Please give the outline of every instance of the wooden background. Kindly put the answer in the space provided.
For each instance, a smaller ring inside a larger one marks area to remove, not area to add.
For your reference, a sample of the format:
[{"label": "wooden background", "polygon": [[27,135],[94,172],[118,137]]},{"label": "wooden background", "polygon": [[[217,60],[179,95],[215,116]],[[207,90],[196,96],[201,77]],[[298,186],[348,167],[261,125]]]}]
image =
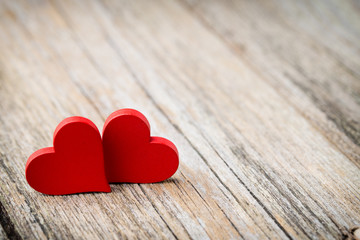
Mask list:
[{"label": "wooden background", "polygon": [[[177,239],[343,239],[360,238],[360,207],[360,2],[355,0],[291,1],[200,1],[196,0],[160,1],[92,1],[0,0],[0,222],[0,239],[71,239],[156,238]],[[46,196],[35,191],[25,182],[24,171],[27,158],[34,150],[52,145],[52,133],[60,120],[78,114],[91,119],[101,130],[105,119],[111,112],[124,107],[137,108],[148,117],[153,133],[171,139],[179,149],[181,163],[178,171],[170,180],[155,184],[111,184],[112,194],[94,193],[63,196]]]}]

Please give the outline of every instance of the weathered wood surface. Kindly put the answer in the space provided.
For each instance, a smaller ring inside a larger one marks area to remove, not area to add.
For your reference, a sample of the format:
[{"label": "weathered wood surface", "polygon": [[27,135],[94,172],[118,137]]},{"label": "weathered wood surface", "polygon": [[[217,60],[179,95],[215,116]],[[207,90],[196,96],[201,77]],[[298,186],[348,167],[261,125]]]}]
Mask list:
[{"label": "weathered wood surface", "polygon": [[[85,238],[108,238],[251,239],[304,239],[311,238],[330,239],[355,238],[354,228],[360,224],[360,4],[355,1],[107,1],[4,1],[0,3],[0,223],[0,238]],[[101,129],[105,119],[112,111],[124,107],[132,107],[144,112],[151,124],[153,134],[173,139],[179,150],[181,163],[178,172],[166,182],[154,184],[112,184],[112,193],[79,194],[66,196],[48,196],[40,194],[29,187],[24,176],[25,161],[34,150],[51,145],[54,128],[65,117],[79,115],[89,118]]]}]

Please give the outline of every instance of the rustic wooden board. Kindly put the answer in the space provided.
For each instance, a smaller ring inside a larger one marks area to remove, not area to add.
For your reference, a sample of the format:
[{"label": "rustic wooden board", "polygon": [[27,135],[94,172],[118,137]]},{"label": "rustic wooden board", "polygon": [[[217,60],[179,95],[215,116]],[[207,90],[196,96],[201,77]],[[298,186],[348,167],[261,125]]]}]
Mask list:
[{"label": "rustic wooden board", "polygon": [[[224,4],[215,1],[211,4],[193,1],[192,4],[186,5],[203,23],[211,31],[218,36],[255,71],[262,75],[264,79],[271,85],[317,128],[321,131],[323,135],[359,166],[360,162],[360,154],[358,146],[360,142],[360,111],[358,111],[360,83],[359,79],[360,73],[359,67],[360,57],[358,53],[360,33],[359,16],[354,2],[347,2],[339,6],[339,2],[312,1],[304,2],[300,4],[287,1],[275,2],[270,0],[265,3],[235,1]],[[338,7],[341,7],[341,11],[337,11]]]},{"label": "rustic wooden board", "polygon": [[[0,1],[0,210],[0,238],[98,238],[243,239],[300,239],[319,238],[334,239],[354,237],[353,227],[360,225],[360,122],[360,57],[359,53],[360,19],[359,7],[356,2],[330,1],[289,2],[219,1],[52,1],[21,1]],[[25,161],[34,150],[51,145],[54,128],[65,117],[79,115],[89,118],[101,129],[105,119],[112,111],[123,107],[137,108],[148,117],[154,135],[164,136],[174,141],[179,149],[181,163],[178,171],[170,180],[155,184],[112,184],[112,193],[77,194],[66,196],[45,196],[28,187],[24,175]]]}]

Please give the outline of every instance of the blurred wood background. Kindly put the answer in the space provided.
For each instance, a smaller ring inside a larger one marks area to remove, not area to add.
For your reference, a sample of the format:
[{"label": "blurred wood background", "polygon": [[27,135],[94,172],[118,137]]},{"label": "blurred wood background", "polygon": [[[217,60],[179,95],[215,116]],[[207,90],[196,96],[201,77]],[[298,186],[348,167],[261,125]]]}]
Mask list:
[{"label": "blurred wood background", "polygon": [[[97,239],[132,238],[147,239],[354,239],[359,238],[360,207],[360,2],[355,0],[291,1],[201,1],[195,0],[163,1],[90,1],[0,0],[0,239]],[[24,172],[27,157],[37,149],[52,145],[52,133],[60,120],[78,114],[91,119],[101,131],[105,119],[111,112],[124,107],[136,108],[148,117],[153,134],[171,139],[178,147],[181,160],[178,172],[169,180],[155,184],[111,184],[112,193],[94,193],[63,196],[47,196],[34,191],[26,182]]]}]

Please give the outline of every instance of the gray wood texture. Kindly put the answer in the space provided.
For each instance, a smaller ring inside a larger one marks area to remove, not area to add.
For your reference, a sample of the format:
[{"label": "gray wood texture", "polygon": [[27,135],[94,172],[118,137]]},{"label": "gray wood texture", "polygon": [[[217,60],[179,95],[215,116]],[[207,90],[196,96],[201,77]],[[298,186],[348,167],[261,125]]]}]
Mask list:
[{"label": "gray wood texture", "polygon": [[[360,6],[359,1],[274,1],[201,1],[195,0],[163,1],[93,1],[1,0],[0,8],[0,239],[217,239],[359,239],[360,207]],[[112,193],[93,193],[62,196],[46,196],[35,191],[27,184],[24,173],[27,157],[37,149],[52,145],[52,133],[60,120],[76,114],[91,119],[101,131],[105,119],[111,112],[124,107],[136,108],[148,117],[154,135],[169,138],[177,145],[180,155],[180,167],[176,174],[165,182],[153,184],[111,184]]]}]

